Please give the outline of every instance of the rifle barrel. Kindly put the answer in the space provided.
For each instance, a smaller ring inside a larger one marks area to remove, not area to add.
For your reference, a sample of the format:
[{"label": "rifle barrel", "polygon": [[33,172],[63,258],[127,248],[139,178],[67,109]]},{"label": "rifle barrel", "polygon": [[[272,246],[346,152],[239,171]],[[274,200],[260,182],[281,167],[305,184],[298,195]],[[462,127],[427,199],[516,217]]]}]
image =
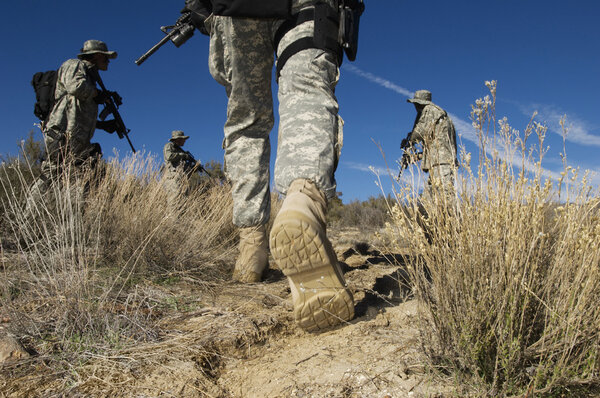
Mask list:
[{"label": "rifle barrel", "polygon": [[128,132],[130,131],[127,131],[124,135],[128,142],[134,154],[135,152],[136,154],[136,151],[130,139],[129,140]]},{"label": "rifle barrel", "polygon": [[148,58],[153,54],[168,41],[169,41],[174,34],[177,33],[177,29],[173,29],[164,37],[144,54],[136,60],[135,59],[135,64],[139,66],[140,65]]}]

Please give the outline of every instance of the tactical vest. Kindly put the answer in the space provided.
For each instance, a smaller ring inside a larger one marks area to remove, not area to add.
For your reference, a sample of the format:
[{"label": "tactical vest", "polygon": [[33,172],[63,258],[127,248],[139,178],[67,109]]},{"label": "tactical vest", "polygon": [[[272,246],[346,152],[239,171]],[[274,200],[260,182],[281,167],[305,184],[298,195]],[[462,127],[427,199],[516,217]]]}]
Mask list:
[{"label": "tactical vest", "polygon": [[243,17],[258,18],[277,18],[284,19],[291,16],[291,0],[211,0],[212,10],[212,14],[223,16]]},{"label": "tactical vest", "polygon": [[186,5],[189,9],[204,10],[219,16],[284,19],[284,22],[275,34],[275,48],[277,49],[279,42],[288,31],[301,24],[308,21],[314,21],[314,37],[306,37],[288,45],[278,58],[276,68],[278,77],[286,61],[294,54],[305,49],[314,48],[330,51],[337,55],[339,66],[342,62],[344,51],[350,61],[354,61],[357,53],[359,19],[364,10],[363,0],[339,0],[340,4],[339,9],[333,9],[324,3],[318,3],[314,6],[292,15],[292,0],[186,0]]}]

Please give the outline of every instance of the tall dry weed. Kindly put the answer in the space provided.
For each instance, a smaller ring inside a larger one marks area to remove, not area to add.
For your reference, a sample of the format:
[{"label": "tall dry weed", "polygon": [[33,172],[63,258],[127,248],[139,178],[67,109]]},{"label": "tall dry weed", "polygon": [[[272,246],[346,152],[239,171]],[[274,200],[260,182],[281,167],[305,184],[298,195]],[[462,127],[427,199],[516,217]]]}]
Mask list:
[{"label": "tall dry weed", "polygon": [[560,392],[583,394],[598,387],[600,370],[600,202],[598,190],[589,185],[589,176],[567,166],[558,178],[548,178],[542,164],[546,149],[544,141],[547,128],[532,119],[522,134],[510,127],[506,118],[498,120],[495,114],[496,82],[487,82],[491,95],[476,101],[471,116],[480,140],[476,166],[470,166],[471,156],[463,147],[455,197],[434,195],[430,201],[421,202],[414,186],[405,185],[398,188],[392,220],[387,225],[388,233],[400,244],[408,244],[414,256],[407,259],[417,298],[422,302],[424,346],[436,364],[447,367],[462,376],[480,380],[480,394],[499,396],[524,394],[549,395]]},{"label": "tall dry weed", "polygon": [[[38,349],[49,343],[48,351],[58,350],[68,354],[78,351],[88,352],[156,337],[153,321],[158,303],[144,291],[149,281],[176,275],[188,277],[201,287],[208,287],[223,275],[234,254],[235,235],[231,220],[231,205],[228,185],[212,181],[187,193],[171,191],[159,174],[155,158],[138,154],[132,157],[100,164],[96,169],[73,170],[66,164],[62,176],[55,176],[48,190],[43,193],[27,183],[30,179],[21,175],[19,187],[13,185],[14,179],[0,178],[5,196],[3,223],[12,236],[2,236],[3,242],[9,238],[17,244],[13,250],[3,250],[3,277],[0,283],[3,312],[12,319],[11,327],[18,336],[30,336]],[[26,201],[17,193],[25,191]]]}]

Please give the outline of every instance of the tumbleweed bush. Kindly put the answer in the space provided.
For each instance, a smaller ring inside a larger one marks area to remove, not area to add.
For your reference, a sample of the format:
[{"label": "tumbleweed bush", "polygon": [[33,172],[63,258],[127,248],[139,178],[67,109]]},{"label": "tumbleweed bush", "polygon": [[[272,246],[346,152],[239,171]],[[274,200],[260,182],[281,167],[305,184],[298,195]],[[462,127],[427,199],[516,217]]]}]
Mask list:
[{"label": "tumbleweed bush", "polygon": [[473,125],[479,137],[478,165],[470,166],[471,155],[461,148],[461,166],[458,173],[456,194],[452,197],[439,193],[421,204],[415,187],[408,184],[399,186],[391,222],[387,223],[387,231],[399,242],[407,242],[413,254],[408,261],[415,295],[422,302],[424,347],[435,363],[463,377],[477,380],[479,393],[486,396],[576,394],[591,394],[598,389],[600,366],[600,203],[598,190],[590,185],[590,176],[568,166],[563,152],[564,171],[559,175],[549,176],[541,166],[546,150],[544,140],[547,128],[532,118],[523,133],[510,127],[506,118],[497,120],[495,112],[496,82],[486,82],[491,94],[476,101],[471,114]]}]

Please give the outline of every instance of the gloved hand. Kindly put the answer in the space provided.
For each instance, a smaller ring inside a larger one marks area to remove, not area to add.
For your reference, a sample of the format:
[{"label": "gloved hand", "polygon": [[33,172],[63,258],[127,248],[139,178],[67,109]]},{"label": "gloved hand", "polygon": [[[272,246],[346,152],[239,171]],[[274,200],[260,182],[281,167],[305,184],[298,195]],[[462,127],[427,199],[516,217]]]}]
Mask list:
[{"label": "gloved hand", "polygon": [[112,120],[98,121],[97,122],[96,127],[97,129],[101,129],[111,134],[115,132],[117,129],[117,125],[115,119],[110,119]]},{"label": "gloved hand", "polygon": [[204,24],[205,21],[211,13],[210,8],[211,7],[210,2],[199,0],[186,0],[185,7],[180,11],[183,13],[190,12],[191,19],[193,24],[202,34],[209,35],[209,34]]},{"label": "gloved hand", "polygon": [[111,97],[111,93],[107,91],[98,91],[98,94],[94,97],[94,101],[98,104],[103,104]]},{"label": "gloved hand", "polygon": [[400,147],[401,149],[405,149],[409,147],[412,134],[412,131],[408,133],[406,137],[402,139]]}]

